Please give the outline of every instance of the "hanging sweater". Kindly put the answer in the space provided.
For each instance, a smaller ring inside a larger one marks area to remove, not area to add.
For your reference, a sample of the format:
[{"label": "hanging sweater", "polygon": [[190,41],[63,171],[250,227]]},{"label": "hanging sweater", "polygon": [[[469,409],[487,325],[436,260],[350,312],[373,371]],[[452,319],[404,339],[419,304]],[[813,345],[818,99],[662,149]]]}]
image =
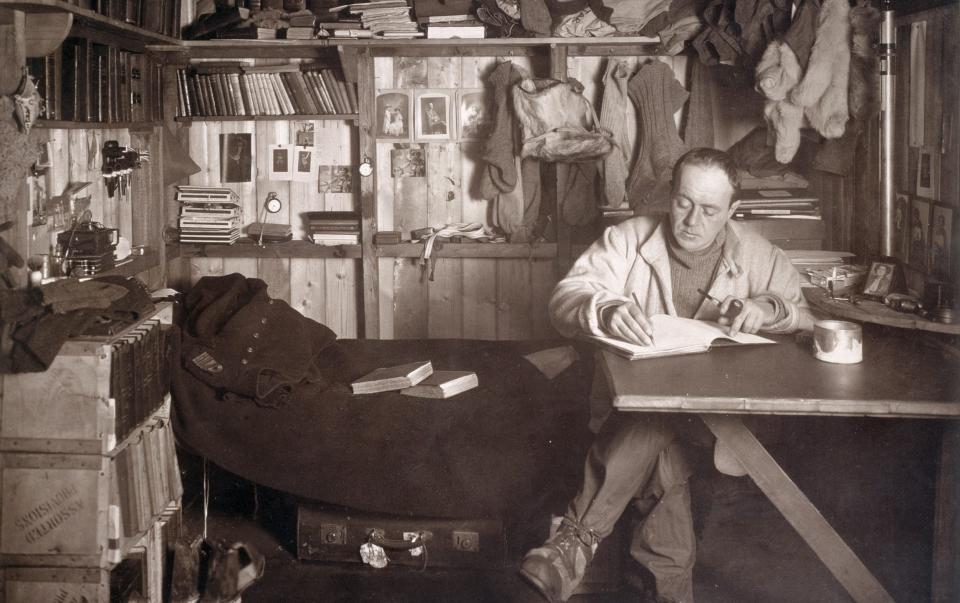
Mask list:
[{"label": "hanging sweater", "polygon": [[604,204],[614,207],[620,207],[626,200],[626,188],[627,169],[633,159],[637,126],[636,113],[630,101],[628,90],[629,72],[621,59],[611,58],[608,62],[603,81],[604,89],[599,119],[601,127],[613,134],[617,147],[603,159],[604,191]]}]

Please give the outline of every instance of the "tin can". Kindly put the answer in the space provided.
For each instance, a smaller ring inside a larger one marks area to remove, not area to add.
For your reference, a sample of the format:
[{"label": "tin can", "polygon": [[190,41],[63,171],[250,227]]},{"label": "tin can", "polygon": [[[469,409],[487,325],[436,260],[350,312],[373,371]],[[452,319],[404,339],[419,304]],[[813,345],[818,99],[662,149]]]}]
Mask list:
[{"label": "tin can", "polygon": [[814,352],[817,359],[827,362],[845,364],[854,364],[862,361],[862,329],[860,325],[849,321],[829,320],[821,320],[814,323]]}]

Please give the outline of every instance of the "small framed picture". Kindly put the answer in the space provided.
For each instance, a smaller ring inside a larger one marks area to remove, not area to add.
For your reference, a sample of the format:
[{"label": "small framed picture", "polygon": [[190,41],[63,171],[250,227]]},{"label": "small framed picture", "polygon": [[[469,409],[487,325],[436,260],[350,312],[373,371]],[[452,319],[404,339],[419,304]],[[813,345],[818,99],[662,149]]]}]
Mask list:
[{"label": "small framed picture", "polygon": [[220,145],[220,155],[221,183],[252,182],[252,137],[250,133],[232,133],[230,134],[221,134],[219,139]]},{"label": "small framed picture", "polygon": [[897,193],[894,206],[893,235],[893,248],[894,255],[902,261],[907,262],[908,232],[908,220],[910,205],[910,198],[908,194],[904,193]]},{"label": "small framed picture", "polygon": [[935,147],[925,147],[919,149],[918,157],[917,178],[916,188],[918,196],[936,200],[939,199],[939,185],[940,155],[938,151]]},{"label": "small framed picture", "polygon": [[387,91],[378,95],[376,99],[376,117],[377,121],[376,134],[377,139],[409,140],[411,132],[410,105],[410,97],[405,91]]},{"label": "small framed picture", "polygon": [[322,193],[353,193],[353,168],[348,165],[320,165],[318,169],[318,191]]},{"label": "small framed picture", "polygon": [[928,271],[928,255],[929,249],[930,203],[920,199],[912,198],[909,227],[908,260],[909,265],[924,272]]},{"label": "small framed picture", "polygon": [[269,176],[269,180],[291,180],[293,176],[290,145],[275,144],[268,147]]},{"label": "small framed picture", "polygon": [[492,124],[492,118],[487,97],[482,89],[476,90],[464,90],[458,91],[458,115],[459,139],[465,141],[485,139]]},{"label": "small framed picture", "polygon": [[953,209],[942,205],[934,205],[930,233],[930,272],[937,278],[941,280],[951,280],[951,259],[953,248],[952,234],[953,230]]},{"label": "small framed picture", "polygon": [[313,156],[312,147],[302,146],[296,146],[294,149],[294,155],[295,159],[292,179],[295,181],[305,182],[311,180],[312,172],[312,160]]},{"label": "small framed picture", "polygon": [[873,262],[865,282],[863,293],[865,295],[880,297],[886,296],[891,290],[896,267],[894,263],[878,262]]},{"label": "small framed picture", "polygon": [[311,122],[302,122],[300,125],[295,134],[295,142],[297,147],[312,147],[314,144],[314,124]]},{"label": "small framed picture", "polygon": [[426,161],[424,150],[419,146],[414,146],[410,148],[397,148],[391,150],[391,173],[393,178],[416,177],[425,177]]},{"label": "small framed picture", "polygon": [[415,110],[416,136],[417,140],[449,140],[451,136],[450,120],[451,114],[451,108],[450,95],[443,92],[424,92],[417,97]]}]

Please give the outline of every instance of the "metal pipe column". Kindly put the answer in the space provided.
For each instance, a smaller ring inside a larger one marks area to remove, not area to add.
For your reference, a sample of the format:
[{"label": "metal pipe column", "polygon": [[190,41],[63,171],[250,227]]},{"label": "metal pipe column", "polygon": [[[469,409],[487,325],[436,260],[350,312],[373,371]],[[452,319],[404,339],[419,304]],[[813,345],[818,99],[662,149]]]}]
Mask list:
[{"label": "metal pipe column", "polygon": [[894,60],[896,52],[896,43],[892,0],[882,0],[881,5],[882,14],[880,44],[881,129],[880,146],[880,170],[881,252],[883,256],[893,256],[895,251],[894,240],[894,211],[895,195],[894,172],[894,147],[895,85],[896,76],[894,68]]}]

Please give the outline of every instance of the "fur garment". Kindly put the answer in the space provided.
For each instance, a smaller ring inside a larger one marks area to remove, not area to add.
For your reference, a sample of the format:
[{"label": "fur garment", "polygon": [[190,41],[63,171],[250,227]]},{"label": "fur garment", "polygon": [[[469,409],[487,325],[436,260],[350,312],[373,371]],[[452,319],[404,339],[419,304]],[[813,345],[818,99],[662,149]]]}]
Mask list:
[{"label": "fur garment", "polygon": [[827,139],[842,136],[849,115],[848,104],[848,81],[850,61],[850,29],[848,0],[824,0],[819,13],[817,35],[803,79],[790,93],[789,97],[792,103],[804,107],[806,116],[811,126]]},{"label": "fur garment", "polygon": [[768,46],[756,68],[756,89],[771,101],[780,101],[786,99],[787,95],[799,82],[802,76],[802,70],[792,49],[786,43],[775,41]]},{"label": "fur garment", "polygon": [[867,4],[862,4],[850,9],[851,43],[851,60],[849,80],[848,106],[851,118],[855,120],[870,119],[879,109],[876,91],[878,87],[877,79],[878,67],[876,62],[877,52],[874,44],[882,15],[879,10]]},{"label": "fur garment", "polygon": [[767,100],[765,107],[765,117],[770,127],[776,135],[775,156],[778,162],[785,164],[791,162],[799,148],[801,140],[801,128],[803,124],[804,109],[785,100],[779,101]]}]

